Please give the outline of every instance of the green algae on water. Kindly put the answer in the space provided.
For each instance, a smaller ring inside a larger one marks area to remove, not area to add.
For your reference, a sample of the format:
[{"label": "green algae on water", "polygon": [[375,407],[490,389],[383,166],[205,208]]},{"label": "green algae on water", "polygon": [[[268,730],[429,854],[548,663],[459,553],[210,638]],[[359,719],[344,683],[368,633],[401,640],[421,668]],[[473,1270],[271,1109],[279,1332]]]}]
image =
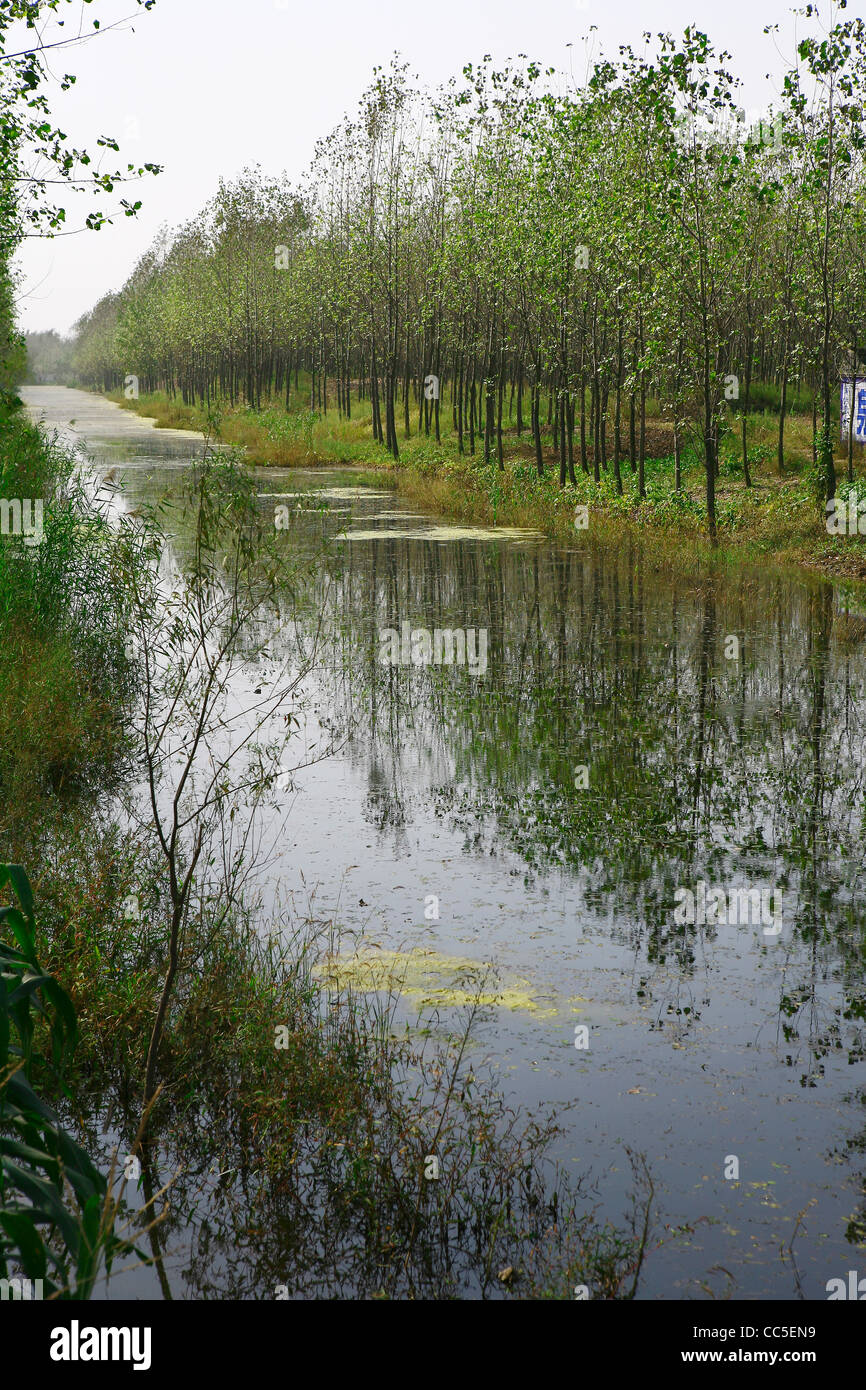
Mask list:
[{"label": "green algae on water", "polygon": [[503,1008],[516,1012],[526,1012],[538,1019],[555,1017],[557,1008],[538,1002],[529,981],[516,977],[507,982],[494,981],[492,964],[467,958],[445,955],[429,948],[417,947],[407,951],[398,951],[366,946],[349,955],[328,956],[314,968],[314,975],[329,986],[346,987],[365,993],[389,991],[418,1000],[422,1007],[456,1007],[475,1004]]}]

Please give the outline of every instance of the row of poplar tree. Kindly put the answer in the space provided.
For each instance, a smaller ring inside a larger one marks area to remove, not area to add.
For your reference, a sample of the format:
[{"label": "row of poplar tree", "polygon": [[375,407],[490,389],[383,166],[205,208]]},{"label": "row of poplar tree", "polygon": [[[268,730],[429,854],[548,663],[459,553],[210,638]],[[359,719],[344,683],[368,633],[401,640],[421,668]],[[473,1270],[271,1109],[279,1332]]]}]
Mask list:
[{"label": "row of poplar tree", "polygon": [[162,233],[119,293],[107,295],[77,325],[76,367],[82,380],[109,390],[135,374],[143,389],[180,393],[186,402],[290,403],[300,380],[311,410],[332,407],[349,417],[357,400],[369,400],[374,437],[398,457],[398,428],[439,434],[446,405],[459,450],[503,465],[503,417],[530,433],[539,474],[552,444],[564,485],[579,466],[622,487],[621,460],[630,457],[643,496],[647,400],[657,400],[674,426],[677,488],[682,441],[694,440],[705,460],[708,524],[715,535],[715,482],[721,431],[732,400],[742,409],[744,481],[750,483],[745,418],[761,382],[779,391],[779,466],[793,385],[811,388],[817,405],[816,484],[824,499],[835,495],[834,410],[838,384],[866,338],[866,27],[861,19],[840,20],[800,42],[773,109],[751,121],[737,105],[738,80],[704,34],[692,28],[595,63],[582,87],[522,57],[498,71],[488,58],[436,93],[420,91],[399,61],[376,71],[357,113],[318,145],[309,175],[298,186],[248,170],[175,233]]}]

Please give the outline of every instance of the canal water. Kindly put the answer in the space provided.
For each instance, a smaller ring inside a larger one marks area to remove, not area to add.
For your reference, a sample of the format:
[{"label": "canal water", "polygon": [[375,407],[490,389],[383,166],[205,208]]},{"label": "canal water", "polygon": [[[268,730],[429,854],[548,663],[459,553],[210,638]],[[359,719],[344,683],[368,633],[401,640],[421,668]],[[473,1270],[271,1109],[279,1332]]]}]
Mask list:
[{"label": "canal water", "polygon": [[[513,1104],[562,1108],[556,1157],[575,1174],[591,1174],[599,1217],[622,1222],[633,1180],[627,1151],[645,1154],[658,1197],[654,1239],[640,1282],[640,1298],[825,1299],[827,1280],[866,1270],[866,913],[864,849],[866,619],[828,585],[773,569],[690,579],[651,564],[631,542],[601,548],[586,531],[564,545],[531,532],[460,525],[415,510],[390,489],[363,486],[344,469],[255,469],[261,506],[316,565],[305,594],[304,621],[323,632],[311,715],[299,735],[307,751],[328,747],[294,774],[281,811],[264,830],[263,910],[309,912],[334,921],[345,935],[340,960],[322,968],[361,987],[402,986],[400,1015],[414,1027],[455,1028],[476,982],[486,981],[471,1054],[488,1061]],[[170,490],[203,450],[198,437],[154,426],[87,392],[31,385],[22,392],[32,413],[77,445],[120,509],[137,508]],[[259,666],[245,674],[245,690],[269,676]]]}]

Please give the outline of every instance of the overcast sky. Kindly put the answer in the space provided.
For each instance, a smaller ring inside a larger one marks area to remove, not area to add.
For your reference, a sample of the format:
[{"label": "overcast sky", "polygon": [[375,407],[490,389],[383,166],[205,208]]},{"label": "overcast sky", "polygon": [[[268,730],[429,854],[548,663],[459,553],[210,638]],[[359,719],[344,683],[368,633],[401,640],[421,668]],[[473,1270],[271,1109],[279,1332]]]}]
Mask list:
[{"label": "overcast sky", "polygon": [[[126,31],[106,33],[52,61],[54,72],[73,71],[79,80],[69,93],[51,92],[52,110],[75,145],[91,147],[100,133],[116,136],[126,159],[164,164],[163,174],[145,180],[136,190],[144,205],[136,220],[121,217],[102,231],[27,242],[17,261],[23,274],[18,314],[24,329],[68,329],[105,292],[120,286],[163,222],[173,227],[195,213],[216,190],[219,177],[233,178],[245,165],[259,163],[265,173],[300,177],[312,158],[314,144],[355,107],[377,64],[387,65],[396,49],[425,84],[436,86],[488,52],[499,61],[522,53],[582,77],[588,49],[615,57],[620,42],[640,47],[644,30],[680,32],[691,22],[706,30],[718,49],[728,49],[744,85],[739,105],[756,110],[771,100],[793,55],[799,24],[791,4],[773,0],[668,0],[662,5],[630,0],[348,0],[158,0],[154,11],[138,13]],[[103,23],[134,12],[130,0],[98,0],[83,11]],[[82,222],[85,209],[67,203],[75,226]],[[766,24],[779,24],[778,35],[764,36]]]}]

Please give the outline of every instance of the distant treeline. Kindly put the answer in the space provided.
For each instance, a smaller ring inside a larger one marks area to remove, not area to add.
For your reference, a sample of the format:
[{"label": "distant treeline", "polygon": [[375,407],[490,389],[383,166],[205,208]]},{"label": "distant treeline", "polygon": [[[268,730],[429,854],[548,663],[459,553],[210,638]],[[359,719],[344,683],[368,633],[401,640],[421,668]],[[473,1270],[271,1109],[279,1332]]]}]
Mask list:
[{"label": "distant treeline", "polygon": [[620,488],[620,458],[635,457],[642,496],[647,400],[654,397],[674,425],[676,455],[687,435],[705,457],[709,528],[714,535],[719,438],[731,409],[778,408],[780,457],[792,398],[816,407],[816,493],[835,495],[834,434],[838,381],[866,339],[866,28],[857,18],[800,43],[777,110],[751,122],[737,106],[737,82],[704,35],[690,28],[680,40],[660,35],[655,54],[623,48],[618,62],[600,61],[581,89],[527,61],[496,71],[488,59],[433,95],[414,90],[402,64],[378,71],[356,114],[319,145],[308,178],[298,187],[247,171],[177,232],[159,237],[120,292],[106,296],[79,322],[74,362],[81,379],[105,390],[135,374],[142,391],[165,390],[189,403],[220,399],[256,407],[304,387],[311,410],[333,405],[349,416],[357,399],[369,400],[374,436],[399,456],[398,430],[414,424],[438,437],[446,402],[460,451],[503,463],[503,411],[532,437],[538,471],[543,470],[542,434],[556,449],[563,485],[581,468],[610,468]]},{"label": "distant treeline", "polygon": [[26,349],[27,369],[26,379],[31,382],[42,384],[70,384],[75,380],[72,364],[73,339],[64,339],[54,330],[39,332],[27,332],[24,336],[24,344]]}]

